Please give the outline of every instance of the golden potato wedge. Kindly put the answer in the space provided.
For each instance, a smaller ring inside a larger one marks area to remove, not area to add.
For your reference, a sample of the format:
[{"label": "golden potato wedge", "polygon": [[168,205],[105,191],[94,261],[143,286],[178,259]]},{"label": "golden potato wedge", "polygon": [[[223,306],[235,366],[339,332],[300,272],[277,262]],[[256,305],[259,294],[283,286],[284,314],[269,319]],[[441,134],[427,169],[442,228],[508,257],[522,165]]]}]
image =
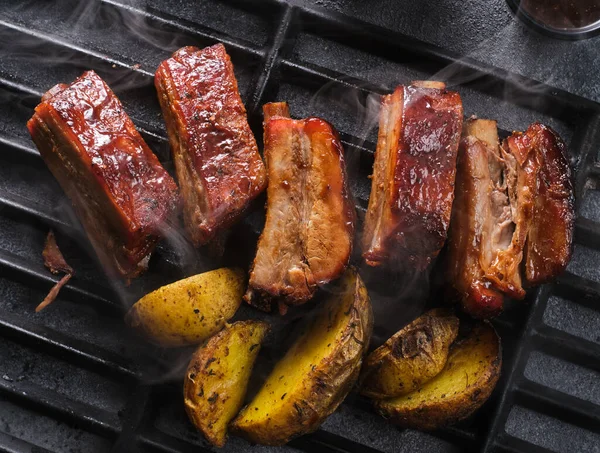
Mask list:
[{"label": "golden potato wedge", "polygon": [[491,324],[487,322],[477,325],[465,339],[457,343],[452,347],[444,370],[417,390],[397,398],[376,401],[375,406],[382,415],[400,426],[425,430],[432,430],[455,423],[469,416],[485,402],[490,395],[498,380],[501,368],[501,349],[500,340]]},{"label": "golden potato wedge", "polygon": [[458,333],[459,320],[449,310],[435,309],[424,314],[396,333],[381,346],[368,355],[362,368],[361,379],[362,384],[361,393],[369,398],[382,399],[396,397],[413,391],[442,371],[446,363],[450,346],[454,341]]},{"label": "golden potato wedge", "polygon": [[145,336],[153,343],[166,347],[174,347],[201,343],[222,329],[227,321],[235,314],[240,305],[245,287],[245,274],[242,269],[222,268],[186,278],[162,287],[143,297],[131,307],[126,316],[126,322]]},{"label": "golden potato wedge", "polygon": [[232,428],[236,433],[255,443],[266,445],[282,445],[295,437],[315,430],[341,403],[357,379],[362,360],[371,337],[373,321],[372,309],[366,288],[355,269],[349,269],[342,278],[339,289],[329,296],[322,309],[316,316],[306,322],[299,336],[283,358],[277,364],[256,396],[242,411],[232,423]]},{"label": "golden potato wedge", "polygon": [[226,441],[228,424],[235,416],[243,404],[250,375],[263,340],[269,329],[268,323],[260,321],[240,321],[226,327],[197,349],[190,362],[184,380],[184,402],[186,411],[191,421],[204,435],[209,442],[218,447],[223,447]]}]

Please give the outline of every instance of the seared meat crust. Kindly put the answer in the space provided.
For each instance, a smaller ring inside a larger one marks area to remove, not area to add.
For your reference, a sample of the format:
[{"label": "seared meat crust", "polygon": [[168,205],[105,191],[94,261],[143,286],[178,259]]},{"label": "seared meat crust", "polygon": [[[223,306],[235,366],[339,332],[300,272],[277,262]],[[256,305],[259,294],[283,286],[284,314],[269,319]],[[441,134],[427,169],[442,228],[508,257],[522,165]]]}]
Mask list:
[{"label": "seared meat crust", "polygon": [[369,204],[366,216],[362,243],[365,262],[372,266],[389,265],[393,267],[408,266],[421,270],[426,269],[439,252],[445,241],[450,220],[453,199],[457,152],[462,128],[463,117],[462,102],[457,92],[446,91],[444,83],[434,82],[414,82],[409,86],[399,86],[394,93],[382,98],[379,132]]},{"label": "seared meat crust", "polygon": [[189,235],[196,246],[206,244],[221,230],[230,226],[245,212],[251,201],[263,191],[267,184],[265,168],[258,151],[257,144],[248,124],[245,109],[239,94],[232,63],[222,43],[201,50],[194,47],[185,47],[175,52],[172,57],[162,62],[155,75],[155,83],[166,124],[177,175],[183,198],[184,208],[184,222]]},{"label": "seared meat crust", "polygon": [[132,278],[145,270],[148,259],[163,230],[176,214],[179,206],[179,198],[175,182],[165,170],[140,135],[118,99],[101,78],[94,71],[87,71],[70,85],[60,84],[49,90],[42,98],[27,126],[42,157],[70,199],[99,258],[106,268],[126,278]]}]

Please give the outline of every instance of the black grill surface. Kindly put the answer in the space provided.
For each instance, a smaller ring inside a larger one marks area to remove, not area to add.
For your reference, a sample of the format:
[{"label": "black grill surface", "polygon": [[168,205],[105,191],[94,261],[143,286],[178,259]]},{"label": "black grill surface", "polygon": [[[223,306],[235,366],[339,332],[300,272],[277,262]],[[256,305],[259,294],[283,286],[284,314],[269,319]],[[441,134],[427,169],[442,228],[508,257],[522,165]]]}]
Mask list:
[{"label": "black grill surface", "polygon": [[[125,308],[142,294],[179,277],[231,262],[248,264],[263,221],[262,200],[232,235],[227,249],[234,251],[218,263],[191,251],[180,240],[161,245],[152,260],[150,271],[127,288],[106,279],[94,259],[70,206],[30,140],[25,125],[42,93],[57,82],[69,82],[86,69],[94,69],[112,86],[150,146],[170,169],[168,144],[152,81],[155,67],[179,46],[224,43],[232,57],[241,92],[259,143],[262,103],[275,100],[289,100],[294,117],[322,116],[340,129],[350,164],[353,191],[360,212],[365,212],[376,134],[373,124],[377,96],[413,79],[442,78],[461,92],[466,113],[497,119],[505,134],[539,120],[555,128],[568,143],[576,180],[577,217],[574,254],[567,271],[556,282],[531,292],[524,302],[511,304],[494,323],[503,339],[504,365],[501,379],[491,399],[472,418],[455,427],[432,433],[400,430],[376,415],[365,400],[353,395],[315,432],[280,448],[256,447],[232,436],[224,451],[304,452],[600,452],[600,166],[597,162],[600,149],[600,38],[577,42],[561,42],[535,34],[514,18],[504,0],[482,2],[383,0],[299,0],[292,2],[269,0],[174,0],[0,1],[0,452],[195,452],[212,450],[188,422],[183,409],[181,379],[188,351],[166,352],[151,347],[130,333],[121,319]],[[60,246],[77,273],[53,305],[36,315],[33,310],[56,280],[43,266],[41,252],[48,228],[56,229]],[[392,316],[377,318],[376,338],[379,342],[422,309],[399,304]],[[382,281],[370,285],[377,311]]]}]

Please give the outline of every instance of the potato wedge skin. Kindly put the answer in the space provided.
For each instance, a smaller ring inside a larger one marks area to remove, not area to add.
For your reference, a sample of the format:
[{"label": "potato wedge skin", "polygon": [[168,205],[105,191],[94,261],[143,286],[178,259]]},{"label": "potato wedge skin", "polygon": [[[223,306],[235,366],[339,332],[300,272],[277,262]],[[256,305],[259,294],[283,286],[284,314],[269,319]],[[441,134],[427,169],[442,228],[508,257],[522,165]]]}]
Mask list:
[{"label": "potato wedge skin", "polygon": [[403,427],[424,430],[432,430],[453,424],[468,417],[486,401],[494,389],[500,374],[502,359],[500,339],[489,321],[477,325],[467,337],[453,346],[444,370],[418,390],[402,397],[377,401],[374,406],[384,417]]},{"label": "potato wedge skin", "polygon": [[450,346],[454,341],[458,333],[459,320],[449,310],[435,309],[422,315],[396,333],[381,346],[368,355],[363,366],[361,379],[362,383],[361,394],[370,398],[381,399],[396,397],[412,392],[441,372],[446,364]]},{"label": "potato wedge skin", "polygon": [[[283,445],[298,436],[314,431],[342,402],[357,380],[364,355],[368,347],[373,327],[373,314],[366,288],[355,269],[349,268],[341,279],[342,291],[331,295],[322,314],[326,316],[329,307],[336,307],[345,317],[342,327],[336,334],[335,344],[324,357],[310,368],[300,381],[295,383],[288,393],[282,395],[281,399],[282,403],[268,408],[267,417],[252,420],[252,416],[257,398],[244,408],[232,424],[235,433],[255,443],[265,445]],[[279,373],[277,365],[265,383],[265,387],[271,382],[277,382]],[[307,335],[311,336],[325,334],[312,328]],[[304,335],[288,350],[288,356],[304,337]]]},{"label": "potato wedge skin", "polygon": [[126,316],[126,322],[153,343],[166,347],[176,347],[201,343],[222,329],[240,306],[245,285],[245,274],[241,269],[221,268],[186,278],[164,286],[146,295],[133,305]]},{"label": "potato wedge skin", "polygon": [[227,425],[237,414],[243,404],[251,372],[263,340],[270,328],[266,322],[249,320],[237,322],[227,326],[195,351],[188,366],[184,380],[184,405],[190,421],[201,431],[210,443],[218,447],[224,447],[227,436]]}]

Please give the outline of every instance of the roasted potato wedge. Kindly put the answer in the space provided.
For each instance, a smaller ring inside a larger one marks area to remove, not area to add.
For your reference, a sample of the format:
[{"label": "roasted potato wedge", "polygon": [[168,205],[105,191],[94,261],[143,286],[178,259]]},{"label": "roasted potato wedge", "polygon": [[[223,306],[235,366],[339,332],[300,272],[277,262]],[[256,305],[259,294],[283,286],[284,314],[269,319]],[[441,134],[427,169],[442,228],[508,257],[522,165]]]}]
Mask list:
[{"label": "roasted potato wedge", "polygon": [[359,370],[372,333],[373,315],[367,291],[356,270],[350,268],[342,278],[338,289],[330,295],[320,312],[305,323],[299,336],[283,358],[275,367],[258,393],[233,422],[232,428],[236,433],[255,443],[267,445],[282,445],[295,437],[315,430],[340,404],[351,389],[359,374]]},{"label": "roasted potato wedge", "polygon": [[361,393],[367,397],[382,399],[400,396],[413,391],[440,373],[446,364],[450,346],[454,341],[458,333],[459,320],[449,311],[441,309],[436,309],[428,312],[418,318],[396,333],[381,346],[368,355],[363,366],[361,380],[362,384]]},{"label": "roasted potato wedge", "polygon": [[197,349],[189,364],[184,381],[184,402],[186,411],[191,421],[204,435],[209,442],[218,447],[223,447],[226,441],[228,424],[235,416],[243,404],[251,372],[263,340],[269,329],[268,323],[260,321],[240,321],[226,327]]},{"label": "roasted potato wedge", "polygon": [[476,325],[467,337],[452,347],[444,370],[417,390],[397,398],[376,401],[375,406],[382,415],[400,426],[425,430],[432,430],[455,423],[468,417],[486,401],[497,383],[500,373],[502,360],[500,340],[491,324],[487,322]]},{"label": "roasted potato wedge", "polygon": [[207,339],[222,329],[226,323],[236,312],[240,305],[245,287],[245,273],[240,269],[222,268],[186,278],[162,287],[143,297],[131,307],[125,318],[132,327],[140,332],[152,342],[165,347],[173,347],[198,344]]}]

